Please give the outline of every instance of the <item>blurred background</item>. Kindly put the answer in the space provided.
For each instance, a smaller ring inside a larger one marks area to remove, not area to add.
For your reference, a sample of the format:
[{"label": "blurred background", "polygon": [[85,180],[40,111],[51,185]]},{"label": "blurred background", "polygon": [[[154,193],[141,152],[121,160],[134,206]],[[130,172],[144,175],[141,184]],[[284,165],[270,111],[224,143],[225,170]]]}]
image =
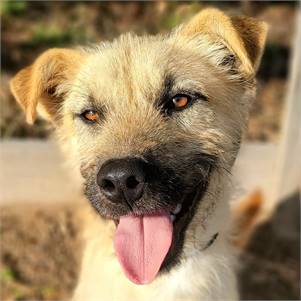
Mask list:
[{"label": "blurred background", "polygon": [[[298,137],[290,134],[301,126],[300,119],[294,112],[300,110],[295,97],[301,102],[301,93],[295,96],[297,72],[292,71],[292,58],[296,50],[297,16],[300,9],[298,1],[257,2],[253,1],[194,2],[136,2],[34,1],[1,1],[1,53],[0,126],[1,142],[0,163],[1,247],[0,270],[0,300],[26,300],[30,299],[49,300],[69,298],[75,284],[78,272],[80,252],[79,221],[75,208],[65,203],[81,193],[69,183],[69,174],[61,164],[63,160],[56,147],[49,139],[52,130],[43,120],[38,120],[34,126],[27,125],[23,114],[10,93],[8,84],[9,80],[17,71],[31,63],[40,53],[51,47],[65,47],[90,44],[113,39],[122,33],[132,31],[138,34],[166,32],[187,19],[204,7],[213,6],[232,14],[242,14],[255,17],[268,23],[269,29],[267,44],[258,76],[258,97],[252,108],[249,124],[244,140],[242,155],[238,160],[237,174],[245,178],[240,195],[246,195],[261,190],[261,196],[270,201],[268,218],[263,219],[241,257],[239,276],[242,298],[252,300],[298,300],[300,296],[300,262],[299,258],[300,214],[298,192],[290,190],[285,196],[274,191],[265,194],[265,188],[278,181],[282,181],[287,165],[287,145],[293,141],[297,150]],[[282,149],[281,166],[277,163],[278,148]],[[45,174],[44,181],[41,175],[41,163]],[[287,119],[294,119],[294,125]],[[300,57],[296,64],[300,67]],[[275,176],[275,170],[281,174]]]}]

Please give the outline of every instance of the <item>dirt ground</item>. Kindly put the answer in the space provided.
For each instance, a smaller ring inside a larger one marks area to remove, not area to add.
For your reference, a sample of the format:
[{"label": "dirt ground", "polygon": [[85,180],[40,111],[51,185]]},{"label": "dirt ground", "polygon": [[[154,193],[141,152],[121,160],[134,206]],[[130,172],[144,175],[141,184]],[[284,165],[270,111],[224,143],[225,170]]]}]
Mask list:
[{"label": "dirt ground", "polygon": [[[3,208],[0,215],[1,221],[0,233],[1,237],[0,280],[1,287],[0,300],[65,300],[69,297],[76,283],[79,268],[82,246],[80,235],[80,219],[77,208],[73,208],[69,205],[64,207],[23,207]],[[249,245],[241,257],[238,276],[242,300],[298,300],[300,289],[300,211],[299,196],[296,195],[279,207],[271,220],[258,228]]]},{"label": "dirt ground", "polygon": [[69,296],[75,284],[78,272],[81,251],[80,230],[80,223],[75,208],[56,206],[32,207],[26,206],[1,208],[1,226],[0,230],[1,240],[0,281],[1,286],[0,295],[0,300],[66,300]]},{"label": "dirt ground", "polygon": [[240,281],[241,298],[247,300],[300,300],[300,194],[295,194],[279,206],[270,220],[259,227],[257,229],[250,243],[245,251],[242,255],[240,260],[241,268],[238,274]]}]

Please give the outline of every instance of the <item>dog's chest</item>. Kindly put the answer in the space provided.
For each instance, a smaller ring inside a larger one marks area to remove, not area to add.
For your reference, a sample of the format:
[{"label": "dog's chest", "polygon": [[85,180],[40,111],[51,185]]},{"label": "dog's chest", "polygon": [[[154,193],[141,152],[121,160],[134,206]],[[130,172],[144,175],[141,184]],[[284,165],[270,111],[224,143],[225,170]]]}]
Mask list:
[{"label": "dog's chest", "polygon": [[[193,256],[171,272],[158,278],[152,283],[148,285],[137,285],[129,281],[124,275],[114,252],[112,243],[115,229],[113,224],[103,222],[98,219],[89,218],[89,230],[86,234],[86,244],[79,282],[74,295],[74,300],[97,301],[103,300],[144,301],[154,300],[159,301],[195,300],[208,299],[212,300],[225,299],[225,291],[228,298],[232,300],[236,298],[235,276],[230,268],[231,262],[227,258],[224,245],[219,241],[215,244],[206,252]],[[225,254],[221,258],[217,255],[221,251]]]}]

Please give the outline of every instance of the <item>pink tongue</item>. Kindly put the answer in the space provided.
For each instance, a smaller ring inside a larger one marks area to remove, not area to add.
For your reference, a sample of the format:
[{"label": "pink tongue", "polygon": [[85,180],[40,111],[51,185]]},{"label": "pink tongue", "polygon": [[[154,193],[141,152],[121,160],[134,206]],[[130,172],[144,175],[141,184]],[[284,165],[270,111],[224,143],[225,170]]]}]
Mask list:
[{"label": "pink tongue", "polygon": [[161,213],[153,215],[137,216],[132,215],[121,217],[116,231],[114,243],[117,256],[126,276],[132,281],[138,284],[143,284],[150,283],[155,277],[158,272],[163,261],[170,247],[172,240],[172,236],[173,226],[168,213]]}]

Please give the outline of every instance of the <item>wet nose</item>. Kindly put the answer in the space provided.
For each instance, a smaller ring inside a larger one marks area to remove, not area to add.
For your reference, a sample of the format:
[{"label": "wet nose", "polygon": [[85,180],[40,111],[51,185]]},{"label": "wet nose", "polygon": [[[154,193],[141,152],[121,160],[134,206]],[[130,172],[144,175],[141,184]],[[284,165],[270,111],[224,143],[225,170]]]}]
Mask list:
[{"label": "wet nose", "polygon": [[132,206],[133,203],[142,197],[144,190],[146,180],[145,167],[145,163],[143,160],[136,158],[126,158],[120,159],[111,160],[104,164],[100,170],[97,176],[97,181],[100,188],[104,195],[114,203],[120,203],[125,202],[129,205]]}]

